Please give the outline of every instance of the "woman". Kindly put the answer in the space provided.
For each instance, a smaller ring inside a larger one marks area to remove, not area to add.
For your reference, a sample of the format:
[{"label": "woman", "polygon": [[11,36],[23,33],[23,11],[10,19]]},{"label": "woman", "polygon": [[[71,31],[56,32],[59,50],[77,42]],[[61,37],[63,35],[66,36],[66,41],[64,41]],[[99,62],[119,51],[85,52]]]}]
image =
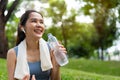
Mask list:
[{"label": "woman", "polygon": [[[60,67],[57,63],[54,57],[53,52],[54,51],[50,51],[50,57],[52,65],[52,67],[49,67],[51,68],[44,71],[42,70],[40,64],[41,66],[41,61],[42,59],[41,54],[43,53],[39,52],[42,50],[40,50],[41,46],[39,45],[40,43],[40,41],[39,41],[42,37],[43,33],[44,35],[45,27],[44,22],[42,14],[41,14],[38,12],[34,10],[29,10],[25,12],[22,16],[20,20],[20,25],[19,23],[18,30],[17,41],[16,46],[8,51],[7,56],[7,63],[8,75],[8,79],[11,80],[17,80],[17,78],[13,76],[17,73],[14,72],[17,71],[17,70],[16,66],[17,67],[22,66],[23,67],[24,66],[20,65],[17,66],[17,64],[25,63],[24,61],[18,62],[19,58],[18,60],[18,55],[20,55],[22,54],[19,54],[20,50],[18,50],[19,48],[18,46],[24,41],[27,47],[24,51],[26,51],[26,56],[26,58],[27,64],[29,68],[28,67],[28,72],[30,72],[29,74],[25,74],[23,78],[21,79],[24,80],[30,80],[28,79],[33,80],[60,80]],[[60,44],[61,52],[62,50],[65,54],[66,53],[66,49],[61,45]],[[19,74],[19,71],[22,72],[22,70],[19,70],[18,71]],[[23,55],[25,54],[24,52],[21,53],[24,53]],[[24,56],[21,57],[21,58],[24,57]],[[20,69],[21,69],[21,67],[19,68]],[[23,60],[25,60],[24,58]],[[44,57],[44,54],[43,55]]]}]

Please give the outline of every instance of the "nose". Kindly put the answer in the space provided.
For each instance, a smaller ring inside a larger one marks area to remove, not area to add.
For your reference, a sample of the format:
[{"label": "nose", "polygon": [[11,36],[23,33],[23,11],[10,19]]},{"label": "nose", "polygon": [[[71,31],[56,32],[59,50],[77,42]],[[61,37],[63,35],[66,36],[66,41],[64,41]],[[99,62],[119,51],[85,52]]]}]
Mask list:
[{"label": "nose", "polygon": [[41,25],[40,22],[37,22],[36,27],[39,27],[37,28],[42,27],[42,23]]}]

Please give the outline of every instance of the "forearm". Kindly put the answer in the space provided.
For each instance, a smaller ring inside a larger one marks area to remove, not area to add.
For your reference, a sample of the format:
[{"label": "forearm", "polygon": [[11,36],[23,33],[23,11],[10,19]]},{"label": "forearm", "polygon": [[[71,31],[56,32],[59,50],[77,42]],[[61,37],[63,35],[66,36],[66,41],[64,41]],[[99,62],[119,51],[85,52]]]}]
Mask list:
[{"label": "forearm", "polygon": [[53,69],[51,71],[51,80],[61,80],[60,69],[60,67],[53,67]]}]

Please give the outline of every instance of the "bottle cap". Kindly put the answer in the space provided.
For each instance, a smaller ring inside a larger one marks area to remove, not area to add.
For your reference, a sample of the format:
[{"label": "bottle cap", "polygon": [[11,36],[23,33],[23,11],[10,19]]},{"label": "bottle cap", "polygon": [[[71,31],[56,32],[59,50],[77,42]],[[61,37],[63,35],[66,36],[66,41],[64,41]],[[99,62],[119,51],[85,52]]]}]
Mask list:
[{"label": "bottle cap", "polygon": [[50,33],[46,34],[49,36],[52,36],[52,34]]}]

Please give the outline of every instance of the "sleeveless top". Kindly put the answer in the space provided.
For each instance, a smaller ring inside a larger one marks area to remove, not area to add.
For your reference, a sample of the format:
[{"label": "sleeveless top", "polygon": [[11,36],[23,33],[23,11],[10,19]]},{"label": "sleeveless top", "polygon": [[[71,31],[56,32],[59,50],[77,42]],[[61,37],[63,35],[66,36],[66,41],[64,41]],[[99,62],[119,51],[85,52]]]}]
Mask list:
[{"label": "sleeveless top", "polygon": [[[30,80],[31,80],[32,75],[35,75],[36,80],[50,80],[50,70],[44,71],[42,71],[41,66],[41,62],[39,61],[35,62],[28,62],[28,64],[30,72]],[[18,46],[17,46],[15,47],[14,48],[14,49],[16,53],[16,57],[18,54]]]}]

